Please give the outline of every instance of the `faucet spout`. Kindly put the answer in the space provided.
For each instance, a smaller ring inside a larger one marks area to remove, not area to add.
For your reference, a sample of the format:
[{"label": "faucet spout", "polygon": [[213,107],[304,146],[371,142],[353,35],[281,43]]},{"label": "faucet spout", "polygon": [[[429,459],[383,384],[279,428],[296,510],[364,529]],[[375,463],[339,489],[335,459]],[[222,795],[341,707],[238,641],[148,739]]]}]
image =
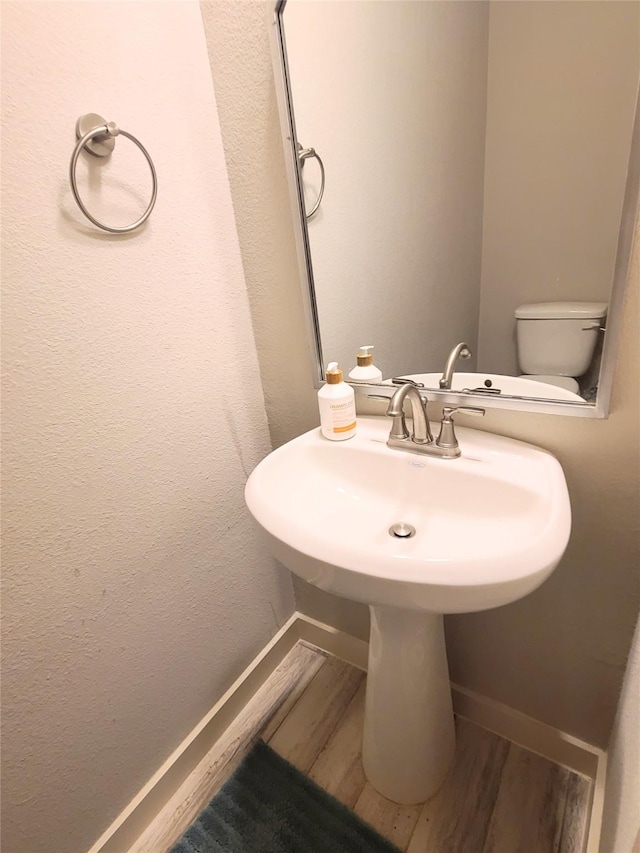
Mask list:
[{"label": "faucet spout", "polygon": [[453,348],[448,357],[443,374],[439,381],[439,387],[443,390],[450,390],[454,368],[458,358],[469,359],[472,354],[470,349],[465,342],[460,342]]},{"label": "faucet spout", "polygon": [[389,403],[386,414],[394,419],[394,425],[404,423],[403,410],[404,401],[408,397],[411,405],[412,413],[412,431],[411,442],[419,444],[427,444],[433,442],[433,435],[431,430],[425,402],[416,388],[413,384],[402,384],[394,394]]}]

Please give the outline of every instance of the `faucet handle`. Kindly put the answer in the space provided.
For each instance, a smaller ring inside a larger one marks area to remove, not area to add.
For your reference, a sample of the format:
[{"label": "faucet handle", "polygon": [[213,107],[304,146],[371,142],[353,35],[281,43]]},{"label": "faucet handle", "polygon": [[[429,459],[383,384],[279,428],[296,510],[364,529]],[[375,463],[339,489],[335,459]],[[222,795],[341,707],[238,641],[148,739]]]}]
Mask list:
[{"label": "faucet handle", "polygon": [[446,451],[448,456],[451,458],[459,457],[461,453],[454,428],[454,423],[452,415],[459,412],[465,414],[480,416],[485,415],[485,409],[479,407],[469,406],[460,406],[458,407],[443,407],[443,414],[439,436],[436,441],[436,445]]},{"label": "faucet handle", "polygon": [[443,422],[446,420],[450,420],[452,415],[459,412],[459,413],[477,416],[484,416],[486,409],[479,407],[471,406],[445,407],[443,409]]},{"label": "faucet handle", "polygon": [[417,382],[409,378],[398,377],[394,377],[391,381],[394,385],[402,385],[407,384],[412,385],[417,388],[424,388],[426,384]]}]

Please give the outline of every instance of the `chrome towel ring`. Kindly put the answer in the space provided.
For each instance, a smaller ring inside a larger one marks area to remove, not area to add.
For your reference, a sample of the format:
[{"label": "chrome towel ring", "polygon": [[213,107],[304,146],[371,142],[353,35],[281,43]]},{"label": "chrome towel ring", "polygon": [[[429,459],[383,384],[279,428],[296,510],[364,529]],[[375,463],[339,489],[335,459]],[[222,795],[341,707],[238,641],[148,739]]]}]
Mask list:
[{"label": "chrome towel ring", "polygon": [[305,213],[305,217],[308,221],[318,210],[324,193],[325,185],[325,172],[323,163],[320,157],[317,153],[314,148],[304,148],[298,141],[297,146],[297,154],[302,168],[306,159],[311,158],[315,158],[318,162],[321,173],[321,184],[317,199],[312,209],[309,213]]},{"label": "chrome towel ring", "polygon": [[[145,222],[151,214],[157,198],[157,176],[155,168],[149,153],[136,137],[120,128],[113,122],[107,122],[101,115],[89,113],[80,117],[76,124],[76,136],[78,140],[71,157],[69,172],[71,188],[75,199],[82,213],[96,226],[111,233],[127,233],[133,231]],[[152,178],[152,195],[148,207],[139,219],[127,226],[110,226],[100,222],[88,211],[79,194],[76,178],[76,168],[79,155],[83,149],[94,156],[105,157],[110,155],[115,145],[115,138],[119,135],[128,138],[138,147],[145,157],[150,167]]]}]

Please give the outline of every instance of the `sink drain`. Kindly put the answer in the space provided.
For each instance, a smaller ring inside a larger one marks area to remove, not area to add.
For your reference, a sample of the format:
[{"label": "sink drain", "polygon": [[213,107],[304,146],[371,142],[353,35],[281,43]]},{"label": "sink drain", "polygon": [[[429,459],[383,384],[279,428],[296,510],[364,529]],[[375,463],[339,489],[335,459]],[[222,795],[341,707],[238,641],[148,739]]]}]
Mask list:
[{"label": "sink drain", "polygon": [[412,525],[402,522],[391,525],[388,531],[390,535],[396,538],[406,539],[415,536],[417,530]]}]

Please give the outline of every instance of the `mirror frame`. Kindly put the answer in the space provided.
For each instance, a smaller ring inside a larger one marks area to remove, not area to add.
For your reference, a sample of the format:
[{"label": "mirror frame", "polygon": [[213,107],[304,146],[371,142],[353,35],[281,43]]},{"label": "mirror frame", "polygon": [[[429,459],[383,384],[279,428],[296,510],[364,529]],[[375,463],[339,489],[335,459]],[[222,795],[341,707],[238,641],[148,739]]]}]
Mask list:
[{"label": "mirror frame", "polygon": [[[591,418],[606,418],[609,414],[616,360],[621,334],[625,295],[640,199],[640,85],[636,103],[625,189],[598,383],[596,403],[546,400],[539,398],[506,395],[490,397],[479,393],[462,393],[432,389],[420,390],[432,402],[448,405],[471,405],[480,403],[485,408]],[[306,220],[301,169],[297,154],[297,138],[282,14],[288,0],[272,0],[268,7],[269,29],[276,94],[285,154],[285,160],[307,333],[314,388],[319,389],[324,383],[324,363],[307,224]],[[393,385],[349,383],[359,398],[366,397],[373,391],[376,395],[391,397],[397,388]]]}]

